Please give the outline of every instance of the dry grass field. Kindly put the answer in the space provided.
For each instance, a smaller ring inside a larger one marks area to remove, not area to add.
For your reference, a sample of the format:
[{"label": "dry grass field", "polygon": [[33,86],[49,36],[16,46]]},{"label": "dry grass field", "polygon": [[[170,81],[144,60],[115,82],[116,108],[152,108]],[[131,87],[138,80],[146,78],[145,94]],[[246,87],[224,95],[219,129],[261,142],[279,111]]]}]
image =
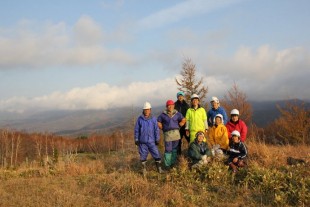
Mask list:
[{"label": "dry grass field", "polygon": [[[213,161],[210,165],[196,170],[189,170],[186,156],[181,156],[176,167],[169,172],[162,174],[157,174],[152,158],[148,162],[148,172],[146,176],[142,175],[137,151],[131,150],[120,152],[112,152],[104,154],[87,154],[82,153],[60,158],[57,163],[43,166],[36,162],[24,163],[14,169],[0,169],[0,206],[29,206],[33,207],[54,206],[164,206],[271,206],[310,206],[310,174],[309,165],[310,147],[305,145],[291,146],[276,146],[255,142],[247,143],[249,151],[249,167],[233,175],[228,171],[228,167],[222,163]],[[308,162],[289,166],[286,161],[287,157],[302,158]]]}]

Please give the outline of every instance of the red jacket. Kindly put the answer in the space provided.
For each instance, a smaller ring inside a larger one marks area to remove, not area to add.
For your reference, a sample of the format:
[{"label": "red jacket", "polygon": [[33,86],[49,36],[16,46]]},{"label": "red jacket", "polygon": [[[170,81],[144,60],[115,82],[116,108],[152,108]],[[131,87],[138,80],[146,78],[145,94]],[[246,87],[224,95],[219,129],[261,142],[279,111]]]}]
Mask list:
[{"label": "red jacket", "polygon": [[226,125],[227,130],[228,132],[228,136],[230,140],[231,136],[232,131],[236,130],[240,132],[240,139],[243,143],[246,139],[247,131],[247,127],[245,123],[241,120],[240,119],[236,122],[235,123],[230,120]]}]

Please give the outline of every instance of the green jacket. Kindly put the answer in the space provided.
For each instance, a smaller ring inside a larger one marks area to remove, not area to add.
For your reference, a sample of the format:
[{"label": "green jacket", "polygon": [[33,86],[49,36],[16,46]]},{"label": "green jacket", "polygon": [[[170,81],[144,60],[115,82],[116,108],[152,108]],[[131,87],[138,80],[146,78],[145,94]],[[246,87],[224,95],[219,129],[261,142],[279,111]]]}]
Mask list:
[{"label": "green jacket", "polygon": [[205,142],[203,142],[199,145],[197,141],[197,139],[190,144],[188,151],[188,155],[192,160],[194,164],[200,161],[201,160],[203,155],[211,156],[211,152],[208,146]]}]

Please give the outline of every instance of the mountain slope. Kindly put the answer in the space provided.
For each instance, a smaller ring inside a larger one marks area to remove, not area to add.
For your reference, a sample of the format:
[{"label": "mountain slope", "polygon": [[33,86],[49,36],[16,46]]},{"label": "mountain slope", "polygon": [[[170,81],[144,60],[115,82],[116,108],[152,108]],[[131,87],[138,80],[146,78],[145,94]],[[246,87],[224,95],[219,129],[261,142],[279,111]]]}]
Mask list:
[{"label": "mountain slope", "polygon": [[[18,130],[24,130],[30,132],[49,132],[61,135],[65,135],[76,136],[85,135],[97,132],[98,133],[108,133],[118,129],[127,129],[132,130],[136,118],[140,115],[142,110],[139,108],[126,107],[128,108],[123,108],[104,110],[88,110],[68,111],[64,110],[60,111],[48,111],[33,113],[15,114],[17,113],[0,112],[0,128],[8,128]],[[268,101],[260,102],[254,101],[251,102],[253,109],[253,122],[260,127],[266,126],[280,115],[276,105],[284,106],[286,101]],[[164,106],[159,107],[154,107],[152,113],[156,116],[158,116],[164,108]],[[307,105],[310,109],[310,104],[308,101]]]}]

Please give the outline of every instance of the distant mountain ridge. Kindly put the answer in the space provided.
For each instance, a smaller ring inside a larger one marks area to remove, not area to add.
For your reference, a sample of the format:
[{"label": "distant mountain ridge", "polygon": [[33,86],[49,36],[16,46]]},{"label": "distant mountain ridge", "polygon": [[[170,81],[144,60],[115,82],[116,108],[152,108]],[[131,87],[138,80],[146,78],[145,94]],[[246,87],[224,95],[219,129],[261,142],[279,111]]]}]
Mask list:
[{"label": "distant mountain ridge", "polygon": [[253,110],[253,115],[252,120],[256,125],[260,127],[264,127],[271,123],[273,121],[280,116],[280,112],[276,106],[285,107],[286,103],[288,102],[292,102],[296,101],[300,105],[304,102],[308,111],[310,108],[310,100],[282,100],[280,101],[252,101],[250,102],[252,106]]},{"label": "distant mountain ridge", "polygon": [[[132,130],[136,118],[140,115],[142,111],[140,108],[126,107],[122,108],[103,110],[78,110],[74,111],[66,110],[44,111],[35,113],[21,114],[5,112],[0,112],[0,128],[7,128],[15,130],[21,130],[29,132],[48,132],[61,135],[73,136],[73,137],[95,133],[110,133],[114,130],[125,129]],[[286,101],[253,101],[251,102],[253,109],[253,122],[260,127],[266,126],[274,120],[279,117],[280,113],[275,105],[285,106]],[[153,108],[153,115],[158,116],[164,108],[164,106]],[[310,101],[305,101],[309,109],[310,107]]]}]

